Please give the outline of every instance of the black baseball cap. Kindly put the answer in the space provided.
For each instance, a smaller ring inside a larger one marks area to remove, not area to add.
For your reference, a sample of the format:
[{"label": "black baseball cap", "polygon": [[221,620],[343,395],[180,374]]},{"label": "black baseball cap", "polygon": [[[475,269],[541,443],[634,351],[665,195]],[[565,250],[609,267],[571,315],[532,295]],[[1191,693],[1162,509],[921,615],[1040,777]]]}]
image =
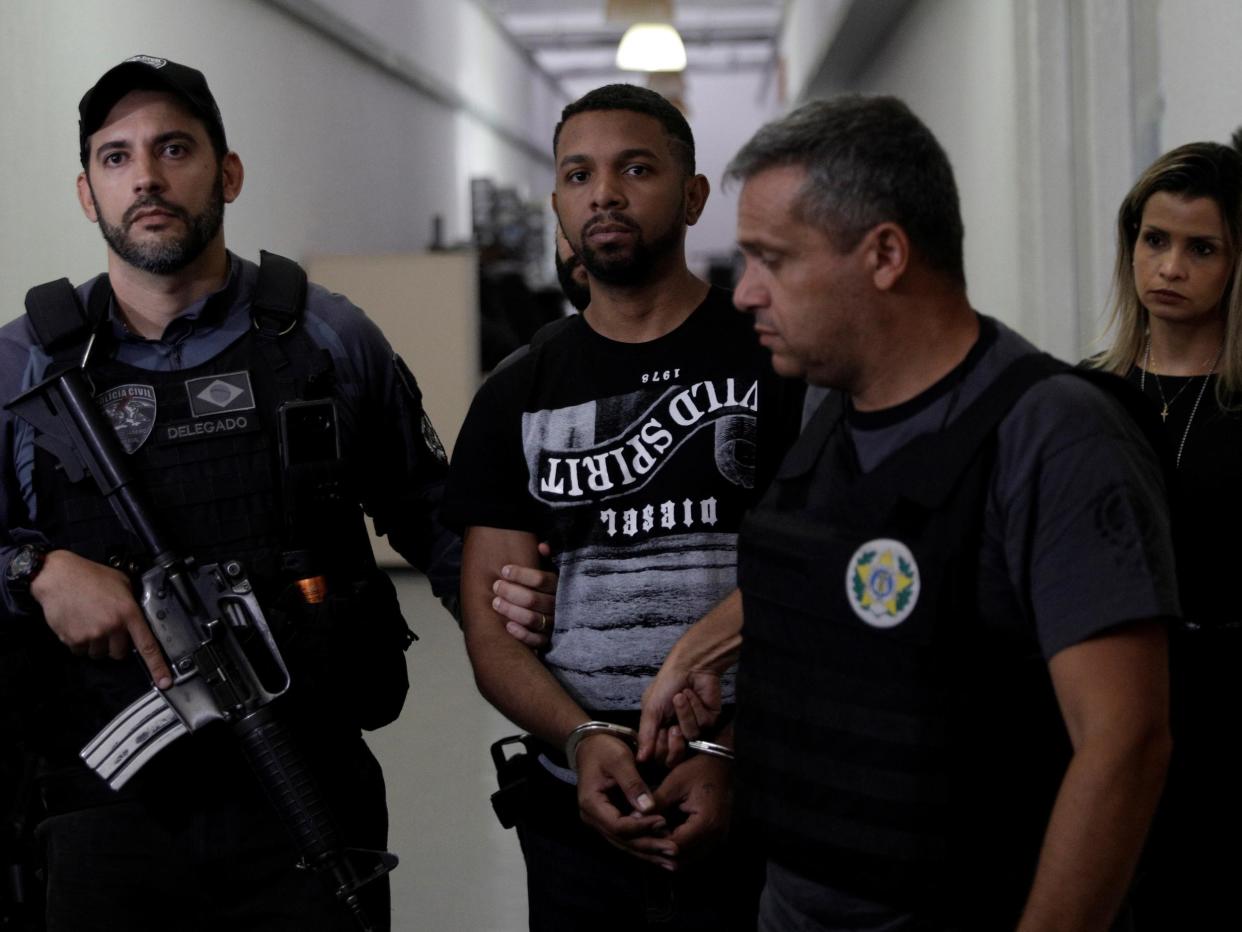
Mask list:
[{"label": "black baseball cap", "polygon": [[82,98],[79,104],[80,159],[85,167],[89,153],[89,137],[100,127],[115,104],[130,91],[141,89],[167,91],[179,97],[195,115],[203,121],[213,145],[221,156],[228,151],[220,111],[202,73],[196,69],[154,56],[137,54],[108,70]]}]

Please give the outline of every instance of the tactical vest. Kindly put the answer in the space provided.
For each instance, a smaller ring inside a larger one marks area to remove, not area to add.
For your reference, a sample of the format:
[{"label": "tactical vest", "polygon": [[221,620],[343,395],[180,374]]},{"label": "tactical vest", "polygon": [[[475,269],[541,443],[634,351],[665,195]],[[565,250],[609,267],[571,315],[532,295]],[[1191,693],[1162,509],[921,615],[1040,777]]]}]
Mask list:
[{"label": "tactical vest", "polygon": [[[304,464],[286,464],[277,439],[281,406],[332,398],[335,388],[332,359],[299,325],[305,298],[305,275],[294,263],[264,253],[252,310],[253,328],[202,366],[174,371],[153,371],[130,366],[115,360],[107,315],[112,290],[105,276],[93,285],[81,327],[95,335],[87,370],[97,401],[111,421],[162,524],[181,552],[201,562],[242,561],[291,671],[293,705],[325,729],[348,733],[388,723],[399,711],[407,686],[403,653],[408,634],[390,580],[376,568],[358,499],[341,485],[345,467],[338,457]],[[54,547],[139,575],[151,562],[90,480],[72,483],[36,440],[34,484],[38,526]],[[36,730],[55,739],[44,750],[52,760],[68,761],[112,716],[151,685],[136,657],[121,663],[72,657],[59,649],[48,672],[56,682],[42,711],[48,727]],[[74,316],[63,300],[65,284],[51,293],[33,293],[27,309],[56,366],[76,365],[85,350],[81,331],[66,337]],[[310,574],[326,578],[328,595],[322,603],[308,604],[294,581]],[[236,280],[213,299],[225,310],[235,301]]]},{"label": "tactical vest", "polygon": [[1031,619],[979,617],[977,585],[985,506],[995,460],[997,426],[1019,397],[1038,380],[1067,368],[1049,357],[1035,354],[1018,360],[969,408],[941,432],[914,439],[866,475],[858,467],[837,393],[820,408],[782,466],[762,503],[745,522],[739,542],[739,583],[744,599],[743,647],[739,669],[737,730],[739,798],[759,828],[770,856],[795,871],[829,886],[976,929],[1013,927],[1030,884],[1044,829],[1070,750]]}]

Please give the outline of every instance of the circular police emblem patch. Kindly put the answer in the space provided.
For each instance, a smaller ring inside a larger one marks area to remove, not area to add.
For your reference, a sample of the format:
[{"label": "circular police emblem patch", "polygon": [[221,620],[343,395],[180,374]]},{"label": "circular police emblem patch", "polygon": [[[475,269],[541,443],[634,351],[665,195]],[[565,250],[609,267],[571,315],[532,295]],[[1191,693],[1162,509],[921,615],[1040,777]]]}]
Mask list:
[{"label": "circular police emblem patch", "polygon": [[868,625],[879,628],[891,628],[905,621],[912,612],[917,602],[920,590],[920,576],[918,566],[909,548],[900,542],[892,539],[877,539],[865,543],[856,550],[847,567],[845,582],[847,597],[855,614]]}]

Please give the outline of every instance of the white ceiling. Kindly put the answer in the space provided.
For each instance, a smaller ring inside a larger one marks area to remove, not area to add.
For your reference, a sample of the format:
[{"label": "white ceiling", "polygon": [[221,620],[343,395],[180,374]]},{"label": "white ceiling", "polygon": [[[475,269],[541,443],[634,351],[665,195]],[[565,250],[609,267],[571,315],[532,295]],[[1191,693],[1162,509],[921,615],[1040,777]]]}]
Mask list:
[{"label": "white ceiling", "polygon": [[[504,26],[549,74],[560,80],[605,79],[620,75],[613,63],[615,49],[627,25],[605,20],[605,0],[478,0],[495,14]],[[775,44],[781,24],[785,0],[674,0],[674,21],[687,47],[687,74],[721,71],[758,70],[773,66]]]}]

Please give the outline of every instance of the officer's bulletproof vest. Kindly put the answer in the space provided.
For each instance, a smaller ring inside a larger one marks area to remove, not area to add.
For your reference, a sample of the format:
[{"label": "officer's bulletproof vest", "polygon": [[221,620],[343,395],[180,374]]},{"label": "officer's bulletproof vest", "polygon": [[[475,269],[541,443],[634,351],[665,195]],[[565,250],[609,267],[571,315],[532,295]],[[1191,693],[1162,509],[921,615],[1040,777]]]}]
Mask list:
[{"label": "officer's bulletproof vest", "polygon": [[[307,540],[290,540],[291,528],[315,527],[316,570],[330,577],[337,611],[361,586],[385,588],[387,580],[378,578],[360,507],[342,496],[318,502],[309,522],[293,515],[277,442],[277,415],[282,404],[331,397],[335,387],[330,354],[315,345],[295,318],[301,314],[300,296],[294,319],[262,321],[210,361],[194,368],[168,372],[135,368],[112,358],[108,321],[99,315],[110,299],[110,287],[103,277],[93,287],[87,316],[100,323],[87,370],[96,400],[111,421],[161,525],[180,552],[202,563],[239,559],[246,569],[303,694],[321,689],[308,665],[323,665],[334,635],[331,607],[303,606],[291,581],[303,568],[287,573],[282,555],[306,552]],[[135,537],[126,530],[91,480],[69,483],[51,454],[36,446],[34,478],[38,525],[52,545],[136,574],[151,564]],[[136,657],[119,664],[64,657],[56,670],[61,708],[50,717],[63,723],[54,757],[69,757],[130,701],[151,686]],[[383,609],[363,604],[358,609],[379,616],[398,612],[388,584]],[[80,347],[60,342],[55,358],[80,356]],[[232,304],[235,284],[210,300]]]},{"label": "officer's bulletproof vest", "polygon": [[762,832],[770,856],[794,870],[842,890],[963,922],[963,915],[979,917],[979,928],[1002,928],[1020,909],[1069,748],[1030,618],[980,618],[977,587],[984,512],[995,459],[997,425],[1030,385],[1065,366],[1038,354],[1015,362],[970,408],[940,432],[912,440],[869,473],[860,473],[838,395],[829,396],[787,458],[764,500],[744,524],[739,546],[739,578],[745,617],[737,692],[740,799]]}]

